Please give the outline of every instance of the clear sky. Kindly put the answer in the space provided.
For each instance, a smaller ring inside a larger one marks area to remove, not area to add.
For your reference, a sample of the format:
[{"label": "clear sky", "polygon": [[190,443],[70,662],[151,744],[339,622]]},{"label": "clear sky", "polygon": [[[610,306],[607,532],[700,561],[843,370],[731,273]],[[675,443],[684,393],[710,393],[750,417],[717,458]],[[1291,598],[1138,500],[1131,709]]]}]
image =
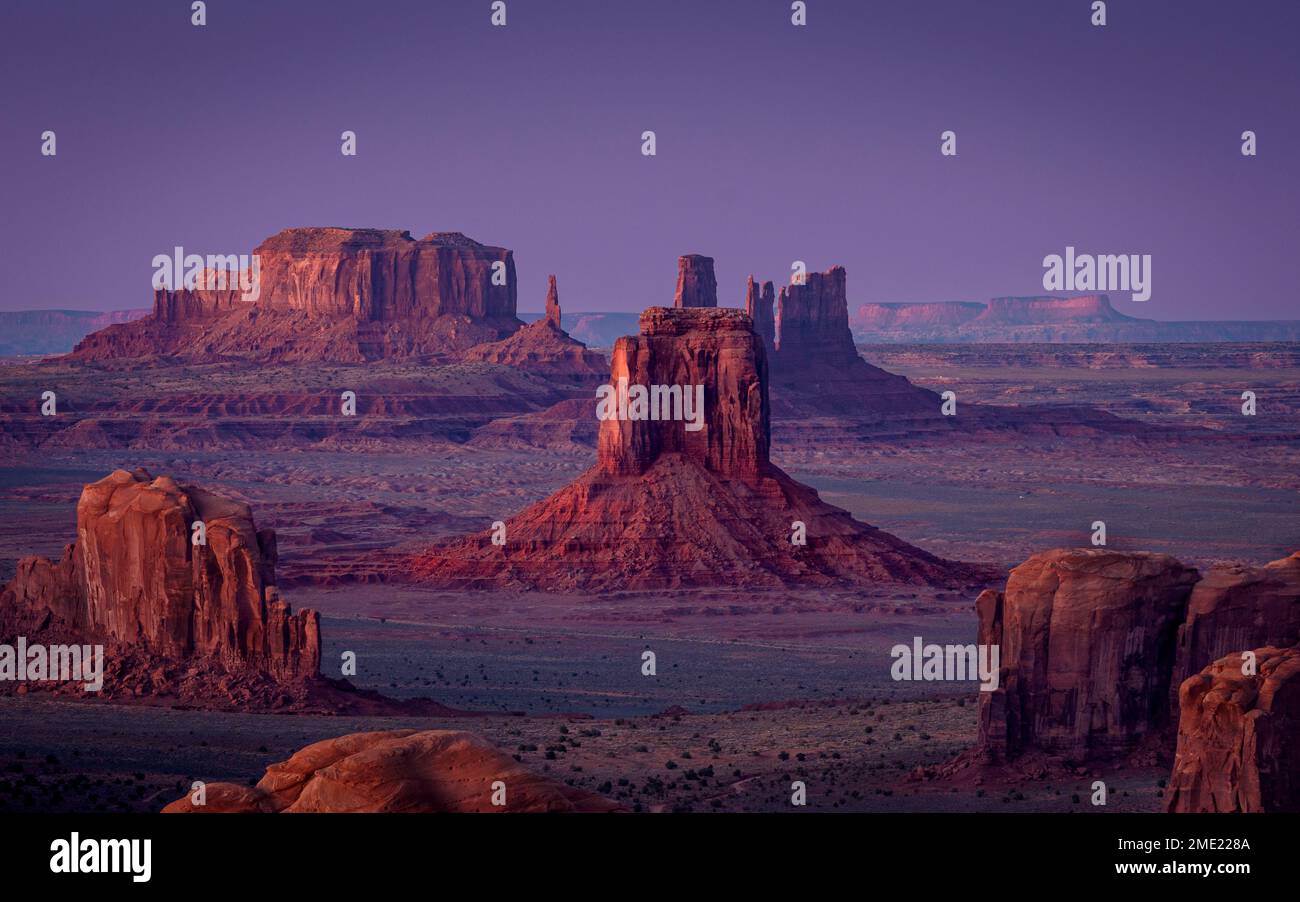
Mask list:
[{"label": "clear sky", "polygon": [[[566,310],[636,310],[672,299],[677,254],[714,255],[722,304],[741,304],[746,274],[785,281],[796,258],[814,269],[846,265],[851,302],[984,299],[994,295],[1041,293],[1042,257],[1074,245],[1080,252],[1152,254],[1153,293],[1144,305],[1113,293],[1118,310],[1157,319],[1300,318],[1300,3],[1295,0],[1111,0],[1106,27],[1090,26],[1090,0],[808,0],[808,26],[791,26],[789,0],[507,0],[507,26],[491,27],[489,0],[209,0],[207,27],[190,25],[190,0],[0,0],[0,235],[6,275],[0,309],[149,306],[150,260],[179,244],[194,253],[248,253],[261,239],[289,226],[328,225],[458,231],[515,250],[521,310],[541,309],[547,272],[556,272]],[[940,132],[956,131],[958,156],[940,156]],[[1259,156],[1242,157],[1240,134],[1258,133]],[[57,133],[57,157],[41,157],[41,132]],[[343,130],[357,132],[357,156],[339,153]],[[641,155],[641,132],[656,131],[657,156]]]}]

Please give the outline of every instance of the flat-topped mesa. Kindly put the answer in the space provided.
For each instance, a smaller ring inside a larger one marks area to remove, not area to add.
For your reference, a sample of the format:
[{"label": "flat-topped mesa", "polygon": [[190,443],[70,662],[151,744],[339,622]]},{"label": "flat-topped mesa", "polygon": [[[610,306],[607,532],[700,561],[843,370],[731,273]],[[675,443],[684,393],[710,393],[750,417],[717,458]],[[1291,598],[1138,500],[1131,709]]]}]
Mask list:
[{"label": "flat-topped mesa", "polygon": [[289,228],[267,239],[255,249],[251,259],[226,258],[247,267],[241,276],[218,267],[211,272],[226,278],[227,287],[209,288],[206,271],[194,288],[156,291],[153,317],[111,326],[87,336],[75,347],[72,358],[95,360],[144,357],[178,357],[205,361],[241,357],[287,362],[322,361],[357,363],[381,358],[457,354],[474,345],[504,339],[518,330],[516,280],[512,251],[478,243],[457,232],[432,233],[418,240],[402,230],[326,228]]},{"label": "flat-topped mesa", "polygon": [[261,264],[261,296],[258,303],[271,308],[299,310],[318,316],[352,316],[364,321],[380,322],[445,315],[460,315],[476,318],[514,318],[518,307],[513,253],[505,248],[485,246],[457,232],[432,233],[417,241],[407,231],[391,230],[325,228],[285,229],[255,248]]},{"label": "flat-topped mesa", "polygon": [[[768,467],[770,439],[766,354],[747,313],[728,308],[682,308],[650,307],[640,317],[640,335],[620,337],[613,350],[609,385],[618,393],[624,385],[629,394],[628,417],[617,416],[601,420],[598,438],[598,469],[610,475],[640,475],[663,453],[679,453],[716,473],[748,478],[763,474]],[[644,418],[639,416],[633,395],[638,389],[644,392]]]},{"label": "flat-topped mesa", "polygon": [[752,275],[748,278],[745,307],[753,322],[754,330],[763,340],[765,348],[770,359],[776,349],[776,329],[774,305],[775,301],[774,283],[770,281],[763,282],[760,288]]},{"label": "flat-topped mesa", "polygon": [[562,330],[562,316],[558,296],[556,276],[552,273],[548,278],[548,286],[545,304],[545,321],[550,324],[556,329]]},{"label": "flat-topped mesa", "polygon": [[678,258],[678,276],[674,304],[675,308],[714,308],[718,307],[717,290],[713,258],[695,254],[682,256]]},{"label": "flat-topped mesa", "polygon": [[1002,297],[992,298],[982,312],[970,322],[975,326],[999,324],[1018,325],[1073,323],[1134,322],[1134,318],[1122,314],[1112,308],[1108,294],[1088,294],[1065,298],[1048,296]]},{"label": "flat-topped mesa", "polygon": [[[77,509],[77,541],[67,547],[59,564],[38,557],[22,560],[15,578],[0,595],[5,614],[45,609],[87,639],[111,639],[175,661],[200,656],[214,659],[231,672],[254,670],[279,679],[317,677],[320,659],[319,616],[311,609],[294,613],[275,588],[276,540],[273,529],[257,530],[247,505],[138,469],[133,474],[121,469],[84,488]],[[194,545],[196,529],[204,542]]]},{"label": "flat-topped mesa", "polygon": [[778,361],[785,365],[796,365],[817,359],[831,365],[859,358],[849,329],[845,267],[834,266],[823,273],[812,272],[805,274],[803,282],[782,287],[779,297],[776,328],[778,339]]}]

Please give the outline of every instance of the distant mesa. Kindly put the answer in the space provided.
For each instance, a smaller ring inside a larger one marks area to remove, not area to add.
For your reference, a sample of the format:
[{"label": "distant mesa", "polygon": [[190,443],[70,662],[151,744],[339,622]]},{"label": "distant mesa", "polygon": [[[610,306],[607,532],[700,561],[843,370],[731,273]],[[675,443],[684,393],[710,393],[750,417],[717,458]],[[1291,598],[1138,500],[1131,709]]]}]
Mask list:
[{"label": "distant mesa", "polygon": [[[703,386],[704,407],[698,430],[687,429],[685,421],[612,416],[599,423],[596,465],[570,485],[506,521],[506,545],[493,545],[491,531],[445,543],[411,559],[410,570],[416,580],[439,586],[475,589],[513,587],[551,591],[641,589],[687,586],[831,586],[880,581],[925,584],[966,584],[989,576],[982,568],[940,559],[878,529],[855,521],[847,512],[822,502],[814,490],[796,482],[769,461],[770,436],[767,353],[748,314],[728,307],[651,307],[641,315],[639,335],[621,337],[614,348],[609,379],[610,386]],[[796,520],[806,526],[806,547],[791,542]]]},{"label": "distant mesa", "polygon": [[1269,322],[1231,321],[1160,321],[1129,316],[1114,309],[1107,294],[1094,293],[1071,297],[1035,296],[993,298],[987,302],[874,303],[859,305],[851,318],[853,337],[861,343],[1027,343],[1082,342],[1132,343],[1161,342],[1300,341],[1300,321]]},{"label": "distant mesa", "polygon": [[163,813],[588,813],[623,811],[615,801],[536,773],[476,735],[460,731],[404,729],[350,734],[308,745],[284,761],[270,765],[262,779],[253,787],[227,783],[207,783],[201,807],[190,794],[164,807]]},{"label": "distant mesa", "polygon": [[[77,541],[67,546],[58,563],[39,556],[21,559],[14,579],[0,591],[0,635],[8,642],[22,635],[30,642],[105,644],[106,675],[101,697],[130,700],[156,697],[196,706],[356,713],[449,712],[436,703],[406,705],[353,689],[346,681],[321,679],[320,616],[313,610],[293,612],[276,587],[277,542],[274,530],[256,528],[249,506],[138,468],[133,473],[121,469],[84,488],[77,509]],[[82,684],[48,684],[53,691],[83,693]],[[194,544],[195,524],[201,524],[202,544]],[[6,680],[5,690],[16,691],[15,683]]]},{"label": "distant mesa", "polygon": [[[198,361],[244,358],[280,362],[328,361],[353,364],[383,358],[429,357],[454,361],[473,346],[507,339],[524,327],[518,318],[514,254],[505,248],[483,245],[457,232],[435,232],[417,240],[404,230],[293,228],[273,236],[254,249],[261,266],[256,300],[246,301],[234,280],[226,288],[156,289],[152,316],[90,334],[73,350],[72,359],[93,361],[162,356]],[[525,360],[551,370],[563,369],[568,361],[583,359],[570,348],[571,340],[531,348]],[[561,355],[556,361],[545,356],[549,348]]]}]

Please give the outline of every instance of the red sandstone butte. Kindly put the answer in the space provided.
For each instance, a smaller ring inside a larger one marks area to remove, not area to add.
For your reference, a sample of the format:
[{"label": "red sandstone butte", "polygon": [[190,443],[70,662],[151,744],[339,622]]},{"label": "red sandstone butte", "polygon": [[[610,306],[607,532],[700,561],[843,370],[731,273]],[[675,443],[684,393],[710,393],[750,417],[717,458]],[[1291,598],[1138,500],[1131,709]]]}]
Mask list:
[{"label": "red sandstone butte", "polygon": [[[552,591],[634,589],[718,585],[763,587],[853,585],[878,581],[947,585],[986,577],[979,568],[942,560],[876,528],[855,521],[848,512],[822,502],[814,490],[791,479],[769,461],[770,435],[766,353],[748,315],[735,309],[651,307],[642,314],[639,335],[620,338],[613,352],[609,384],[705,387],[702,429],[690,432],[680,420],[606,419],[600,422],[596,465],[567,487],[506,521],[506,545],[492,545],[490,531],[453,541],[414,557],[410,569],[417,580],[454,588],[516,587]],[[791,544],[794,521],[806,523],[807,546]]]},{"label": "red sandstone butte", "polygon": [[713,258],[693,254],[678,257],[678,275],[674,307],[679,308],[717,308],[717,290]]},{"label": "red sandstone butte", "polygon": [[259,291],[255,301],[244,300],[238,288],[155,291],[154,314],[131,323],[110,326],[85,338],[73,351],[73,359],[100,360],[168,355],[200,361],[242,357],[289,362],[324,360],[353,363],[387,357],[458,354],[474,345],[504,339],[523,327],[516,315],[516,281],[512,251],[484,245],[456,232],[432,233],[418,240],[403,230],[297,228],[280,231],[253,250],[260,261]]},{"label": "red sandstone butte", "polygon": [[[276,540],[274,530],[257,530],[248,506],[139,469],[132,474],[120,469],[84,489],[77,507],[77,542],[68,546],[57,564],[40,557],[24,559],[0,601],[6,607],[45,608],[76,631],[137,645],[166,658],[209,657],[233,671],[250,668],[280,679],[316,676],[320,664],[319,616],[309,609],[294,614],[275,588]],[[197,520],[206,524],[206,545],[191,545],[191,528]]]},{"label": "red sandstone butte", "polygon": [[1300,552],[1260,567],[1226,564],[1213,566],[1196,585],[1189,600],[1186,619],[1178,631],[1176,659],[1171,688],[1171,704],[1177,705],[1179,688],[1184,681],[1229,653],[1266,646],[1285,648],[1300,643]]},{"label": "red sandstone butte", "polygon": [[768,327],[773,318],[771,295],[766,282],[760,295],[751,283],[745,305],[771,354],[772,381],[787,413],[800,415],[817,414],[889,417],[916,417],[951,427],[951,422],[939,420],[940,397],[935,393],[911,384],[907,379],[875,367],[860,357],[849,329],[846,272],[842,266],[834,266],[823,273],[807,273],[803,283],[780,288],[774,326]]},{"label": "red sandstone butte", "polygon": [[603,376],[609,366],[605,357],[572,338],[560,328],[561,314],[555,275],[550,275],[548,281],[545,317],[522,328],[507,338],[494,342],[477,345],[464,353],[463,360],[493,363],[546,374],[571,376],[580,378]]},{"label": "red sandstone butte", "polygon": [[1282,649],[1266,647],[1254,649],[1256,669],[1252,675],[1243,673],[1243,658],[1240,651],[1219,659],[1182,683],[1179,693],[1180,712],[1176,756],[1169,784],[1168,812],[1300,812],[1300,647]]},{"label": "red sandstone butte", "polygon": [[[476,735],[461,731],[407,729],[351,734],[308,745],[283,762],[272,764],[255,788],[217,782],[206,786],[206,806],[196,806],[189,795],[166,806],[163,813],[470,813],[609,812],[622,810],[617,803],[591,792],[566,785],[533,772]],[[493,805],[493,798],[500,788],[504,784],[504,805]]]},{"label": "red sandstone butte", "polygon": [[1134,751],[1147,736],[1157,737],[1169,724],[1169,682],[1174,660],[1176,634],[1198,573],[1167,555],[1086,549],[1040,552],[1010,572],[1004,592],[984,591],[977,601],[980,644],[1000,646],[1001,671],[997,690],[980,693],[980,748],[987,761],[1008,760],[1030,750],[1040,750],[1076,761]]}]

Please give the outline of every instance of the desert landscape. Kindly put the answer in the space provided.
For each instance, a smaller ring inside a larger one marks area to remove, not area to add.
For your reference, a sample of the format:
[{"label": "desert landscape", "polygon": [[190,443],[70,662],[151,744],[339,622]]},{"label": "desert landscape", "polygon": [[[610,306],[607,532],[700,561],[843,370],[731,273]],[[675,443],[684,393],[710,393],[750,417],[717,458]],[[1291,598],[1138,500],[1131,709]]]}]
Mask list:
[{"label": "desert landscape", "polygon": [[[487,810],[494,780],[521,787],[513,810],[730,811],[1156,811],[1295,810],[1295,787],[1270,761],[1294,752],[1299,596],[1300,352],[1294,342],[854,344],[844,267],[779,287],[750,277],[743,309],[722,307],[711,257],[681,256],[677,292],[602,353],[562,329],[560,278],[548,278],[543,317],[522,322],[511,252],[457,234],[306,228],[284,230],[262,245],[262,298],[250,306],[208,289],[157,290],[151,314],[86,335],[71,353],[0,366],[2,640],[105,642],[104,688],[92,695],[74,682],[3,682],[0,807],[12,811]],[[897,677],[894,648],[927,644],[1001,648],[997,684]],[[599,388],[623,384],[704,386],[699,423],[596,416]],[[1212,718],[1228,654],[1256,651],[1273,730],[1229,769],[1221,758],[1253,720],[1240,692]],[[1037,300],[1016,316],[1065,328],[1088,305]],[[395,796],[378,791],[393,766],[412,788]],[[1097,779],[1107,784],[1106,807],[1091,802]],[[492,285],[492,263],[505,264],[506,284]]]}]

